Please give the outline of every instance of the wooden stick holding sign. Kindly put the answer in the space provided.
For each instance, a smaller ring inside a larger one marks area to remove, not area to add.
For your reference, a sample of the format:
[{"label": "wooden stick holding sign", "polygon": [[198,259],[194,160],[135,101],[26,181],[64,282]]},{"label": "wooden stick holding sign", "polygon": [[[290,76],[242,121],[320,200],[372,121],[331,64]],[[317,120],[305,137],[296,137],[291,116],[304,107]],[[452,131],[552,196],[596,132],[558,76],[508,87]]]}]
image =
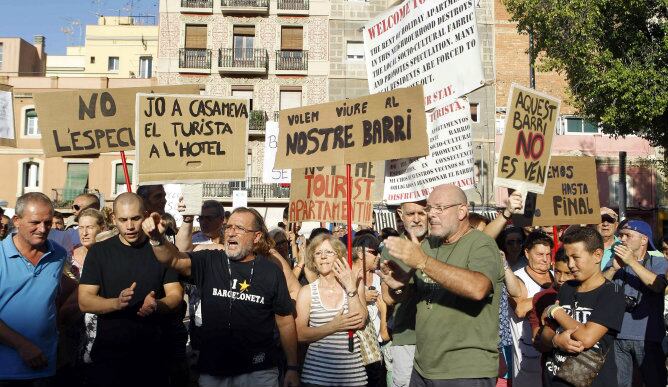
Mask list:
[{"label": "wooden stick holding sign", "polygon": [[[350,269],[352,270],[352,201],[352,197],[351,192],[352,188],[351,165],[347,163],[346,168],[346,185],[347,187],[346,192],[347,214],[347,258]],[[349,352],[353,353],[354,349],[354,341],[353,337],[354,333],[352,329],[348,331],[349,345]],[[354,272],[352,275],[354,276]]]},{"label": "wooden stick holding sign", "polygon": [[127,161],[126,158],[125,151],[120,151],[120,153],[122,164],[127,190],[127,192],[132,192],[132,189],[128,171]]}]

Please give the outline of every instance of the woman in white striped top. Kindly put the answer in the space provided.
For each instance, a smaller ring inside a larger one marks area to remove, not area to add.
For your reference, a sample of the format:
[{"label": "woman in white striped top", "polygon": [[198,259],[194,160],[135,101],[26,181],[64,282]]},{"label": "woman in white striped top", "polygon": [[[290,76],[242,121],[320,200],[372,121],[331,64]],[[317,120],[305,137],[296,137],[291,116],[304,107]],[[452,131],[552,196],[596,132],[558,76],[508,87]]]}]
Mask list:
[{"label": "woman in white striped top", "polygon": [[349,353],[348,342],[348,330],[363,329],[367,316],[367,309],[365,305],[364,285],[359,275],[354,274],[345,262],[346,250],[342,242],[332,235],[322,234],[313,239],[307,247],[305,265],[311,270],[319,274],[317,280],[301,289],[297,301],[297,314],[296,323],[299,342],[309,344],[302,371],[302,386],[363,386],[367,384],[367,377],[360,353],[359,341],[354,334],[354,351]]}]

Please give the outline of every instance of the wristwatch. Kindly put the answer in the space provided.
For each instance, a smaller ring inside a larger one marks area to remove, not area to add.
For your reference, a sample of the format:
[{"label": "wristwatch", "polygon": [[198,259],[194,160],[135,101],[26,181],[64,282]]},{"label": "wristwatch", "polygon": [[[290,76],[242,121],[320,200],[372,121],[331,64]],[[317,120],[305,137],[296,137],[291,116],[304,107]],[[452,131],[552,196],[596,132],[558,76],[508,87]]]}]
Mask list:
[{"label": "wristwatch", "polygon": [[357,295],[358,293],[357,289],[353,290],[355,291],[349,292],[346,293],[348,297],[353,297]]},{"label": "wristwatch", "polygon": [[149,242],[151,246],[156,247],[162,245],[164,241],[164,239],[157,240],[149,239]]}]

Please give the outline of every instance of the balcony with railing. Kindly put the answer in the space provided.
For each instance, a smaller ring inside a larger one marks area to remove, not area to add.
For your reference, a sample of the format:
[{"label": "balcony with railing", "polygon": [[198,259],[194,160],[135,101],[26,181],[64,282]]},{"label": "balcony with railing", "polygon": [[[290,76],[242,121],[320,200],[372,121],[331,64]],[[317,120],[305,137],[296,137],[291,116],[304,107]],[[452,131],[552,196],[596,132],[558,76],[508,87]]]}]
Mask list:
[{"label": "balcony with railing", "polygon": [[180,71],[210,72],[211,66],[211,49],[203,49],[183,48],[179,50],[179,67]]},{"label": "balcony with railing", "polygon": [[239,14],[269,14],[269,0],[221,0],[221,9],[222,13]]},{"label": "balcony with railing", "polygon": [[309,9],[310,7],[309,0],[278,0],[276,7],[276,13],[279,15],[308,15]]},{"label": "balcony with railing", "polygon": [[276,53],[276,72],[280,74],[301,74],[306,75],[308,68],[308,51],[296,50],[278,50]]},{"label": "balcony with railing", "polygon": [[290,189],[277,184],[264,184],[261,177],[252,177],[248,180],[244,181],[236,181],[216,183],[203,183],[203,197],[207,198],[222,199],[231,199],[233,190],[246,190],[248,193],[248,200],[256,202],[288,202],[290,194]]},{"label": "balcony with railing", "polygon": [[220,73],[229,73],[262,75],[267,73],[268,55],[266,49],[240,48],[221,48],[219,51],[218,65]]},{"label": "balcony with railing", "polygon": [[213,0],[181,0],[181,13],[213,13]]}]

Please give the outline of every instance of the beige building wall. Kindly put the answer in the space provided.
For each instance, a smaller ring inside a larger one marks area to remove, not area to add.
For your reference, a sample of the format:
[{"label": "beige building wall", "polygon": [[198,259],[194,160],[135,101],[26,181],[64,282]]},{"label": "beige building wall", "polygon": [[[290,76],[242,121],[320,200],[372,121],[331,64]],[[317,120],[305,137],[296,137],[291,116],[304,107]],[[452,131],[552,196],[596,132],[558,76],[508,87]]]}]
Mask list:
[{"label": "beige building wall", "polygon": [[[89,173],[88,190],[99,192],[109,206],[115,197],[115,168],[121,161],[119,152],[112,152],[88,157],[46,158],[41,148],[41,135],[31,135],[26,133],[28,111],[34,108],[34,94],[44,92],[80,89],[153,86],[156,79],[116,79],[87,77],[83,78],[31,77],[10,77],[5,81],[14,87],[13,109],[15,120],[14,124],[15,130],[16,148],[0,146],[0,163],[3,167],[3,182],[0,186],[0,200],[7,200],[9,208],[14,207],[17,197],[26,192],[33,191],[42,192],[54,200],[60,208],[71,205],[63,200],[63,193],[66,183],[68,164],[73,163],[87,164]],[[128,163],[132,163],[134,152],[127,152]],[[37,117],[37,127],[39,127],[39,117]]]},{"label": "beige building wall", "polygon": [[[142,76],[140,69],[141,58],[151,58],[151,71],[147,75],[152,76],[157,58],[158,25],[136,25],[136,20],[131,17],[118,17],[100,16],[97,25],[86,25],[85,46],[68,47],[66,55],[50,56],[47,62],[47,76],[103,77],[116,78],[137,78]],[[113,60],[114,65],[110,66],[110,58],[118,58]]]}]

